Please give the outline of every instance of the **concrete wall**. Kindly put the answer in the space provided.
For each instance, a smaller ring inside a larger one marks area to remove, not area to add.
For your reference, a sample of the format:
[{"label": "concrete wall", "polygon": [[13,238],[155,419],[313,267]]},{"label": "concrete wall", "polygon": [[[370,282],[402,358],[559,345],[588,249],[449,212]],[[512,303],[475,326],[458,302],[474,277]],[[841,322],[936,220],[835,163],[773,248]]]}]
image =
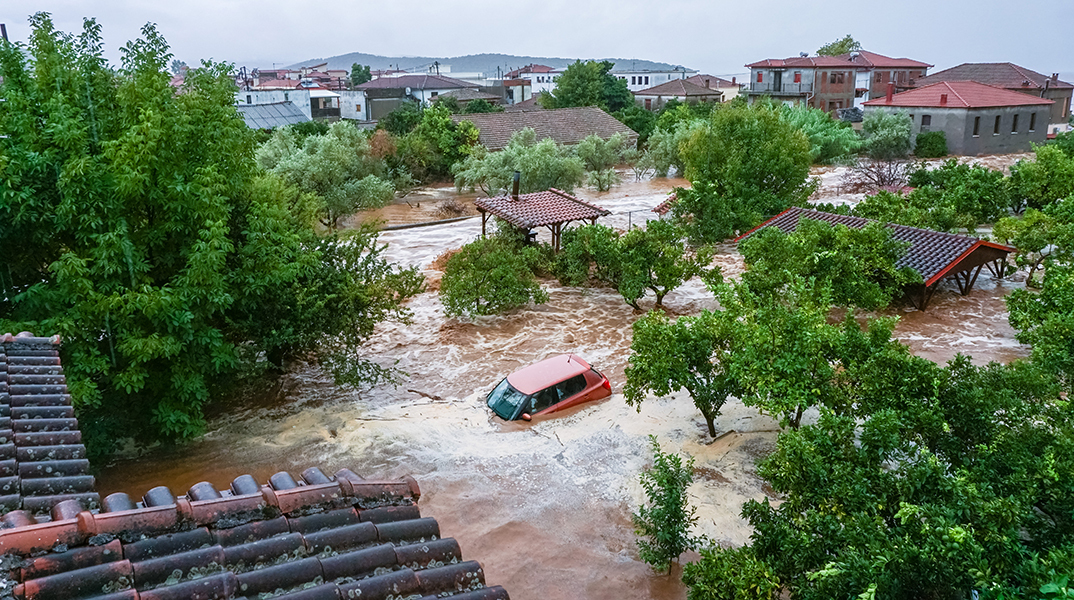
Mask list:
[{"label": "concrete wall", "polygon": [[[866,118],[870,112],[879,110],[889,112],[907,112],[913,119],[912,135],[916,143],[916,135],[924,131],[934,131],[941,130],[945,132],[949,154],[954,155],[970,155],[1011,153],[1030,151],[1032,143],[1041,144],[1046,140],[1047,131],[1048,107],[1038,106],[983,108],[978,109],[921,107],[911,108],[876,106],[866,106]],[[1013,131],[1015,114],[1018,118],[1017,131]],[[998,134],[996,132],[996,120],[998,116],[999,120]],[[978,123],[976,136],[974,132],[974,123]],[[923,125],[927,115],[929,124]],[[1035,129],[1028,130],[1032,123]]]},{"label": "concrete wall", "polygon": [[295,89],[295,90],[240,91],[235,93],[236,104],[270,104],[291,101],[302,111],[304,115],[312,120],[310,94],[308,90]]},{"label": "concrete wall", "polygon": [[342,119],[357,120],[365,121],[369,120],[369,108],[365,92],[360,90],[353,91],[339,91],[340,96],[339,101]]},{"label": "concrete wall", "polygon": [[672,71],[618,70],[609,71],[609,74],[617,78],[626,82],[628,89],[632,92],[640,91],[646,89],[671,81],[679,79],[685,79],[697,74],[697,71],[686,71],[682,70]]}]

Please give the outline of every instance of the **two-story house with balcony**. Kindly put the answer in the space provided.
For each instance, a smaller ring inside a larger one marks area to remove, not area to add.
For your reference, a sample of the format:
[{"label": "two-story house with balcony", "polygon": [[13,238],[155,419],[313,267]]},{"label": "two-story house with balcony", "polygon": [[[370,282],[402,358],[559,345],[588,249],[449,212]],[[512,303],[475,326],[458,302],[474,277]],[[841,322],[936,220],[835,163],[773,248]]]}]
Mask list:
[{"label": "two-story house with balcony", "polygon": [[894,83],[895,92],[903,91],[914,87],[916,81],[926,76],[927,70],[934,65],[907,58],[894,58],[868,51],[860,50],[839,57],[857,65],[854,106],[859,106],[872,99],[886,96],[888,83]]},{"label": "two-story house with balcony", "polygon": [[837,109],[853,107],[857,66],[845,58],[825,56],[800,56],[786,59],[768,59],[746,65],[751,70],[750,83],[748,94],[750,102],[766,96],[783,103],[797,105],[804,105],[834,113]]},{"label": "two-story house with balcony", "polygon": [[[563,70],[543,65],[531,64],[524,67],[509,72],[503,75],[505,80],[523,79],[529,82],[530,96],[537,96],[544,92],[550,92],[555,89],[555,83],[558,78],[563,72]],[[515,101],[518,102],[528,99],[525,97]]]}]

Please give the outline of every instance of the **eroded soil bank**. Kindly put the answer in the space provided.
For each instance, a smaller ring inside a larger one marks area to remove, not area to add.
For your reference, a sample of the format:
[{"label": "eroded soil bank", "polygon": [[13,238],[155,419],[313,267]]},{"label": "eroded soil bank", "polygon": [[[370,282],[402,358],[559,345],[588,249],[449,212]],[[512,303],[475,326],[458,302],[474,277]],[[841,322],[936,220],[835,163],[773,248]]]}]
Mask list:
[{"label": "eroded soil bank", "polygon": [[[466,557],[482,561],[489,583],[503,585],[518,600],[685,598],[679,578],[657,575],[637,559],[629,512],[644,499],[636,476],[650,461],[647,436],[657,435],[664,449],[694,455],[697,469],[690,495],[699,515],[698,531],[724,544],[746,543],[750,529],[738,515],[743,500],[771,497],[755,471],[756,462],[775,446],[776,422],[737,402],[727,404],[716,428],[730,433],[713,442],[687,395],[647,400],[639,411],[626,405],[621,394],[634,314],[615,293],[606,290],[561,288],[547,281],[551,299],[546,305],[471,321],[445,318],[435,293],[426,293],[412,301],[413,323],[381,325],[369,347],[369,355],[410,373],[403,385],[358,393],[335,386],[312,364],[294,370],[263,398],[214,418],[205,437],[175,450],[161,450],[105,466],[98,481],[102,495],[121,490],[137,496],[162,483],[181,493],[203,479],[223,487],[239,474],[250,473],[263,482],[278,469],[296,473],[314,464],[329,472],[345,466],[369,478],[414,476],[422,486],[421,513],[437,518],[445,535],[457,537]],[[896,334],[918,354],[943,363],[959,352],[975,355],[975,362],[1006,361],[1028,354],[1007,323],[1003,296],[1022,283],[991,280],[982,275],[970,297],[961,297],[952,286],[937,293],[925,314],[903,307],[886,312],[901,317]],[[609,376],[617,393],[606,400],[530,424],[507,424],[491,419],[482,397],[505,373],[560,352],[577,352]],[[429,266],[446,250],[457,248],[480,234],[479,217],[444,225],[383,233],[391,260],[421,267],[432,282],[441,274]],[[580,196],[614,212],[604,223],[623,229],[655,216],[650,212],[681,179],[628,183],[608,193],[579,192]],[[455,197],[451,190],[429,190],[374,215],[393,224],[440,218],[434,203]],[[667,296],[666,306],[674,314],[692,314],[715,305],[710,294],[697,282]],[[717,258],[725,276],[741,272],[741,258],[729,247]],[[472,205],[472,195],[459,200]]]}]

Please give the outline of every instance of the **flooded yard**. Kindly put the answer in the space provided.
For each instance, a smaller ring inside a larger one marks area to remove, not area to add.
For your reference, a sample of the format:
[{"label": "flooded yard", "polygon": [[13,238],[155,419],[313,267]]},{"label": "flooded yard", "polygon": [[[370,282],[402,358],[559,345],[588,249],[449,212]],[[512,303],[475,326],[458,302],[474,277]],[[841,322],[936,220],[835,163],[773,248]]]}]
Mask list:
[{"label": "flooded yard", "polygon": [[[297,368],[261,399],[215,416],[205,437],[180,448],[115,462],[102,469],[97,487],[103,495],[121,490],[137,496],[162,483],[181,493],[200,480],[222,483],[247,472],[262,480],[280,469],[296,473],[313,464],[329,472],[345,466],[370,479],[414,475],[422,488],[421,514],[437,518],[445,535],[459,539],[465,557],[483,562],[489,584],[503,585],[516,600],[685,598],[679,578],[655,574],[638,559],[629,514],[645,498],[636,476],[650,462],[647,435],[657,435],[664,449],[695,456],[697,471],[689,496],[699,515],[697,532],[729,546],[745,543],[751,531],[739,514],[742,501],[767,497],[765,484],[756,476],[755,463],[774,448],[777,423],[738,402],[729,402],[716,424],[718,432],[734,432],[710,442],[702,418],[685,394],[645,401],[640,412],[626,405],[621,394],[633,323],[638,316],[610,290],[563,288],[548,280],[549,303],[503,315],[470,320],[446,318],[434,291],[412,300],[413,323],[380,325],[367,354],[385,365],[393,363],[409,375],[401,385],[358,392],[337,387],[313,364]],[[990,280],[983,274],[972,294],[962,298],[953,284],[937,293],[925,314],[904,307],[887,311],[901,318],[896,334],[919,355],[942,363],[960,352],[974,355],[975,362],[1006,361],[1029,354],[1013,337],[1002,298],[1021,282]],[[506,373],[563,351],[580,354],[612,380],[611,398],[528,424],[494,422],[483,403],[484,395]],[[481,219],[476,216],[447,224],[383,232],[387,258],[403,265],[417,265],[431,282],[441,276],[432,266],[438,256],[481,235]],[[614,212],[600,222],[623,229],[656,216],[649,211],[685,181],[665,179],[624,184],[604,194],[580,189],[576,195]],[[473,195],[457,196],[447,188],[422,191],[371,216],[395,224],[446,218],[435,209],[439,202],[454,199],[472,209]],[[707,290],[697,281],[669,294],[664,303],[673,314],[693,314],[716,305]],[[741,257],[730,246],[716,258],[726,277],[742,271]],[[840,199],[834,190],[824,200]]]}]

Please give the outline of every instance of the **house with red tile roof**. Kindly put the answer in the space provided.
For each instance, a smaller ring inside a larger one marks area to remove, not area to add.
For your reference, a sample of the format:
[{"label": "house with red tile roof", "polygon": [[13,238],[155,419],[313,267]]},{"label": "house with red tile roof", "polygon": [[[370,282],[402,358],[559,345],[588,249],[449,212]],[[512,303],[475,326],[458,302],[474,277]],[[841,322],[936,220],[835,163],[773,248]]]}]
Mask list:
[{"label": "house with red tile roof", "polygon": [[943,81],[868,101],[863,104],[866,115],[875,111],[908,113],[913,123],[912,135],[930,131],[941,131],[945,133],[949,153],[957,155],[974,155],[1030,151],[1032,144],[1044,143],[1047,133],[1047,121],[1054,101],[983,84],[973,81]]},{"label": "house with red tile roof", "polygon": [[247,473],[218,488],[210,482],[199,482],[177,497],[167,486],[154,487],[135,499],[120,490],[101,498],[90,470],[58,355],[59,337],[40,338],[25,333],[0,335],[0,472],[0,559],[6,567],[0,571],[0,597],[21,600],[161,600],[271,598],[298,600],[383,600],[406,597],[463,600],[510,600],[503,587],[486,587],[481,563],[464,560],[458,541],[443,535],[436,520],[422,516],[417,503],[421,494],[415,479],[368,480],[345,468],[330,475],[310,466],[297,478],[282,470],[261,483]]},{"label": "house with red tile roof", "polygon": [[[564,70],[543,65],[531,64],[524,67],[510,71],[504,75],[504,79],[523,79],[528,81],[531,95],[536,96],[544,92],[550,92],[555,89],[555,82]],[[526,100],[528,98],[522,98],[518,101]]]},{"label": "house with red tile roof", "polygon": [[729,80],[720,77],[707,74],[699,74],[684,79],[688,82],[698,86],[710,89],[715,89],[721,91],[723,95],[723,101],[727,102],[738,96],[744,86],[734,77]]},{"label": "house with red tile roof", "polygon": [[768,59],[745,65],[751,70],[748,95],[751,103],[762,97],[769,97],[774,101],[796,105],[803,105],[827,111],[834,114],[836,110],[854,106],[856,74],[858,66],[845,58],[826,56],[801,56],[784,59]]},{"label": "house with red tile roof", "polygon": [[895,58],[864,50],[860,50],[839,56],[857,65],[855,92],[855,106],[859,106],[868,100],[885,96],[888,82],[895,83],[895,91],[902,91],[914,86],[916,81],[926,76],[927,70],[934,65],[907,58]]},{"label": "house with red tile roof", "polygon": [[651,111],[658,111],[672,99],[682,102],[694,103],[701,102],[724,102],[724,97],[722,91],[712,88],[702,87],[683,79],[678,79],[649,88],[634,93],[636,103]]},{"label": "house with red tile roof", "polygon": [[572,107],[552,110],[529,110],[451,115],[454,122],[471,121],[479,131],[479,143],[492,151],[501,150],[506,147],[511,137],[517,132],[527,128],[533,129],[538,141],[549,138],[561,145],[574,145],[591,135],[596,135],[606,140],[617,134],[623,135],[629,144],[636,144],[637,133],[598,107]]},{"label": "house with red tile roof", "polygon": [[921,87],[944,81],[973,81],[1011,91],[1054,101],[1048,119],[1050,132],[1057,128],[1067,131],[1074,85],[1060,80],[1058,73],[1053,73],[1049,76],[1012,63],[965,63],[933,74],[916,81],[916,86]]},{"label": "house with red tile roof", "polygon": [[356,87],[356,91],[363,92],[366,106],[364,120],[379,120],[395,109],[405,101],[414,101],[427,105],[434,101],[441,93],[466,89],[478,91],[481,86],[449,77],[432,74],[409,74],[398,76],[377,78]]}]

